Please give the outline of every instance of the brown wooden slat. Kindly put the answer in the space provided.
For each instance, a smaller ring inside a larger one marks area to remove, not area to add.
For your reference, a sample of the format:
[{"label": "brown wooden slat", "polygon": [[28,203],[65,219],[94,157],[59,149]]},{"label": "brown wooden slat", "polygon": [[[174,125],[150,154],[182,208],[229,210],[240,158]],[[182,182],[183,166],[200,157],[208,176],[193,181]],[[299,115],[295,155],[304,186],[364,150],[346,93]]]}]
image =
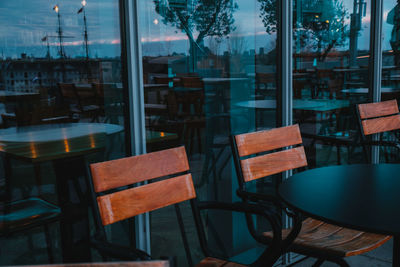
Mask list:
[{"label": "brown wooden slat", "polygon": [[92,164],[90,165],[94,186],[95,192],[99,192],[152,179],[177,173],[189,170],[189,166],[184,146],[180,147],[141,155],[104,162]]},{"label": "brown wooden slat", "polygon": [[326,223],[324,223],[315,229],[311,231],[305,232],[304,231],[300,237],[300,235],[295,239],[299,242],[316,242],[325,239],[329,238],[329,237],[334,235],[338,232],[342,230],[344,228],[338,226]]},{"label": "brown wooden slat", "polygon": [[400,115],[395,115],[393,116],[371,119],[364,120],[362,121],[363,131],[365,135],[369,135],[371,134],[389,131],[400,129]]},{"label": "brown wooden slat", "polygon": [[337,251],[340,256],[344,257],[353,256],[362,254],[377,248],[389,240],[392,236],[388,236],[370,233],[363,233],[362,235],[355,239],[349,242],[336,246],[331,246],[330,249]]},{"label": "brown wooden slat", "polygon": [[303,146],[290,149],[272,153],[256,157],[246,159],[241,161],[242,168],[244,180],[246,182],[271,175],[279,173],[285,171],[297,168],[307,166],[307,162]]},{"label": "brown wooden slat", "polygon": [[246,265],[230,262],[223,260],[218,259],[210,257],[206,257],[208,258],[204,258],[201,262],[194,266],[197,267],[246,267]]},{"label": "brown wooden slat", "polygon": [[296,125],[272,129],[272,130],[261,131],[243,134],[235,136],[237,146],[240,157],[246,156],[257,153],[273,150],[279,148],[285,147],[302,143],[302,139],[300,133],[299,127],[296,123]]},{"label": "brown wooden slat", "polygon": [[394,114],[399,113],[398,104],[397,106],[397,102],[394,98],[394,100],[383,101],[381,102],[371,103],[359,104],[358,107],[359,112],[360,116],[361,119],[365,119],[378,117],[390,115]]},{"label": "brown wooden slat", "polygon": [[190,199],[195,198],[196,196],[191,174],[187,174],[180,176],[160,181],[137,187],[129,189],[98,197],[97,198],[100,213],[102,220],[104,226],[119,221],[147,212],[151,211]]},{"label": "brown wooden slat", "polygon": [[[314,220],[311,219],[309,222],[305,221],[299,234],[293,243],[292,247],[292,251],[302,252],[306,249],[314,251],[318,251],[332,257],[344,257],[358,255],[372,250],[378,247],[390,239],[391,237],[387,236],[363,232],[333,225]],[[282,238],[286,238],[292,229],[290,228],[282,230]],[[272,239],[272,232],[267,232],[262,234],[268,238]],[[316,228],[313,226],[318,225]]]}]

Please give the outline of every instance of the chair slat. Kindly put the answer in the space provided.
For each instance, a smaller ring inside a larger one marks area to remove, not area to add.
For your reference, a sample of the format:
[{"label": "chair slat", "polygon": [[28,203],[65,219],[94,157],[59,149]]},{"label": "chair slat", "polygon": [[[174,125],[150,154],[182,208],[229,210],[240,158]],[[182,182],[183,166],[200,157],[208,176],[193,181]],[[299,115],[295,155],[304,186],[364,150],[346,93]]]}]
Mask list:
[{"label": "chair slat", "polygon": [[235,136],[238,150],[240,157],[246,156],[257,153],[263,152],[294,145],[302,143],[302,139],[300,133],[298,124],[290,126],[284,127],[269,130],[243,134]]},{"label": "chair slat", "polygon": [[187,200],[195,198],[196,196],[191,174],[187,174],[180,176],[160,181],[137,187],[97,197],[97,200],[103,225],[108,225],[143,213],[148,212],[174,204]]},{"label": "chair slat", "polygon": [[398,105],[396,100],[388,100],[390,101],[385,101],[373,103],[358,104],[358,108],[360,116],[361,119],[365,119],[383,116],[386,116],[394,114],[399,113]]},{"label": "chair slat", "polygon": [[384,117],[372,119],[363,120],[362,122],[363,130],[364,134],[367,135],[378,133],[395,130],[400,129],[400,115],[393,115],[395,116]]},{"label": "chair slat", "polygon": [[268,154],[252,158],[249,158],[241,161],[242,171],[243,169],[243,175],[245,182],[248,182],[260,178],[279,173],[285,171],[301,167],[307,166],[307,162],[305,153],[303,147],[297,147],[291,149]]},{"label": "chair slat", "polygon": [[95,192],[100,192],[115,188],[161,177],[190,170],[184,146],[142,155],[93,164],[90,165]]}]

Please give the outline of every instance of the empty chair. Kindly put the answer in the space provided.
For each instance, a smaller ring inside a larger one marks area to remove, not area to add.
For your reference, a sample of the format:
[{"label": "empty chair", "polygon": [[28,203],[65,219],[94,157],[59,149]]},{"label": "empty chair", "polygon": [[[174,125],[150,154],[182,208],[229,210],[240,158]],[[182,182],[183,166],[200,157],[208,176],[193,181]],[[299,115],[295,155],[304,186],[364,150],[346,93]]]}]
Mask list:
[{"label": "empty chair", "polygon": [[[283,205],[275,194],[268,194],[246,190],[246,184],[252,181],[281,173],[285,171],[292,170],[307,166],[307,162],[298,125],[293,125],[274,129],[237,135],[232,137],[232,146],[239,184],[238,195],[246,202],[257,203],[265,206],[269,209],[273,209],[274,207],[281,208]],[[391,238],[387,236],[362,232],[333,225],[314,219],[308,218],[302,222],[301,231],[291,245],[289,251],[317,258],[319,259],[314,266],[319,266],[322,262],[326,260],[335,262],[341,266],[349,266],[343,258],[350,256],[362,254],[378,247]],[[293,231],[294,228],[282,230],[282,238],[288,237]],[[264,236],[268,238],[272,238],[272,233],[265,231]]]},{"label": "empty chair", "polygon": [[[271,222],[275,234],[271,240],[252,232],[253,237],[260,242],[267,242],[269,246],[255,262],[253,266],[271,266],[276,261],[280,251],[280,220],[262,208],[252,204],[242,203],[198,202],[196,196],[184,146],[171,149],[125,158],[90,165],[92,177],[90,181],[95,209],[95,219],[97,227],[97,232],[92,243],[104,257],[114,257],[128,260],[137,259],[146,260],[152,258],[144,252],[139,250],[130,250],[107,242],[104,226],[139,215],[143,213],[152,211],[175,204],[179,224],[180,224],[182,237],[188,260],[188,266],[193,266],[187,240],[183,230],[183,222],[181,218],[178,203],[189,200],[191,205],[200,244],[203,251],[206,256],[196,267],[215,266],[244,266],[239,264],[230,263],[223,259],[212,257],[213,253],[209,250],[201,216],[199,211],[206,209],[235,211],[261,215]],[[157,181],[134,187],[130,186],[142,182],[149,181],[157,179]],[[156,178],[165,177],[161,180]]]},{"label": "empty chair", "polygon": [[[398,130],[400,129],[400,117],[398,105],[396,99],[391,100],[373,103],[357,104],[357,110],[362,142],[367,159],[371,162],[371,156],[368,148],[372,146],[378,146],[384,148],[383,150],[386,161],[393,161],[398,162],[399,158],[399,148],[400,150]],[[373,134],[379,134],[379,140],[371,140],[367,138]]]},{"label": "empty chair", "polygon": [[90,117],[92,122],[97,121],[100,113],[100,108],[98,104],[98,98],[95,90],[91,85],[83,86],[76,88],[75,84],[69,83],[58,83],[58,84],[64,105],[65,105],[70,109],[71,117],[75,118]]},{"label": "empty chair", "polygon": [[[32,228],[43,227],[45,238],[47,245],[47,250],[49,262],[54,262],[51,240],[49,232],[49,224],[56,222],[60,217],[61,211],[59,207],[38,197],[32,197],[24,199],[16,200],[11,201],[11,189],[8,181],[9,177],[6,177],[5,182],[5,186],[0,187],[0,199],[3,203],[0,207],[0,238],[7,238],[15,234],[21,233],[25,233],[32,229]],[[1,249],[0,254],[1,256]]]}]

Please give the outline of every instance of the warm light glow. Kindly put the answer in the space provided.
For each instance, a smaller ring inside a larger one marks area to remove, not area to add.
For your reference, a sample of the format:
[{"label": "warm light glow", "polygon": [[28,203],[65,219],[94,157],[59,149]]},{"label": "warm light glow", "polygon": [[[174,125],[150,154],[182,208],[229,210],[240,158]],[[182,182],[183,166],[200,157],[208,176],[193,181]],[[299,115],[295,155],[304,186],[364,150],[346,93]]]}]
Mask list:
[{"label": "warm light glow", "polygon": [[154,19],[153,23],[156,25],[158,25],[159,22],[158,19]]},{"label": "warm light glow", "polygon": [[165,133],[164,132],[160,132],[160,136],[163,137],[165,137]]},{"label": "warm light glow", "polygon": [[54,9],[57,14],[59,12],[59,8],[58,5],[55,5],[53,9]]},{"label": "warm light glow", "polygon": [[31,144],[30,142],[30,147],[32,155],[33,158],[37,158],[37,154],[35,146],[36,145],[32,142]]},{"label": "warm light glow", "polygon": [[96,146],[95,145],[95,141],[92,133],[91,135],[89,135],[90,142],[90,146],[91,148],[95,148]]},{"label": "warm light glow", "polygon": [[316,18],[319,18],[319,15],[315,15]]},{"label": "warm light glow", "polygon": [[86,6],[87,2],[84,0],[81,2],[82,6]]},{"label": "warm light glow", "polygon": [[70,147],[69,146],[68,139],[64,139],[65,152],[68,152],[66,153],[70,152]]},{"label": "warm light glow", "polygon": [[328,20],[324,21],[329,24],[331,22]]}]

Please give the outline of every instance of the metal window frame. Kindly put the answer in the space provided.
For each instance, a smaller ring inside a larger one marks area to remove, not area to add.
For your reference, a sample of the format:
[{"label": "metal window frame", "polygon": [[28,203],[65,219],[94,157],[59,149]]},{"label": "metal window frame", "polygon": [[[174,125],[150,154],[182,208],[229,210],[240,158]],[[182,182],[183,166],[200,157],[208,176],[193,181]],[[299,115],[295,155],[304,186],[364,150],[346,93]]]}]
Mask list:
[{"label": "metal window frame", "polygon": [[[382,65],[382,35],[383,13],[383,0],[371,0],[371,22],[370,45],[370,50],[371,52],[369,64],[369,77],[371,77],[369,87],[369,99],[373,102],[377,102],[381,101],[381,87]],[[371,148],[371,163],[375,164],[379,163],[379,148],[375,146]],[[378,135],[374,135],[372,140],[378,140]]]},{"label": "metal window frame", "polygon": [[[122,27],[124,40],[126,47],[125,51],[126,63],[126,77],[128,92],[129,110],[127,110],[129,121],[126,125],[129,126],[128,135],[130,142],[131,155],[138,155],[146,153],[145,111],[144,104],[143,77],[142,56],[138,16],[138,0],[120,0],[120,8],[123,19]],[[150,226],[149,213],[136,216],[135,221],[136,247],[151,254],[150,239]]]}]

